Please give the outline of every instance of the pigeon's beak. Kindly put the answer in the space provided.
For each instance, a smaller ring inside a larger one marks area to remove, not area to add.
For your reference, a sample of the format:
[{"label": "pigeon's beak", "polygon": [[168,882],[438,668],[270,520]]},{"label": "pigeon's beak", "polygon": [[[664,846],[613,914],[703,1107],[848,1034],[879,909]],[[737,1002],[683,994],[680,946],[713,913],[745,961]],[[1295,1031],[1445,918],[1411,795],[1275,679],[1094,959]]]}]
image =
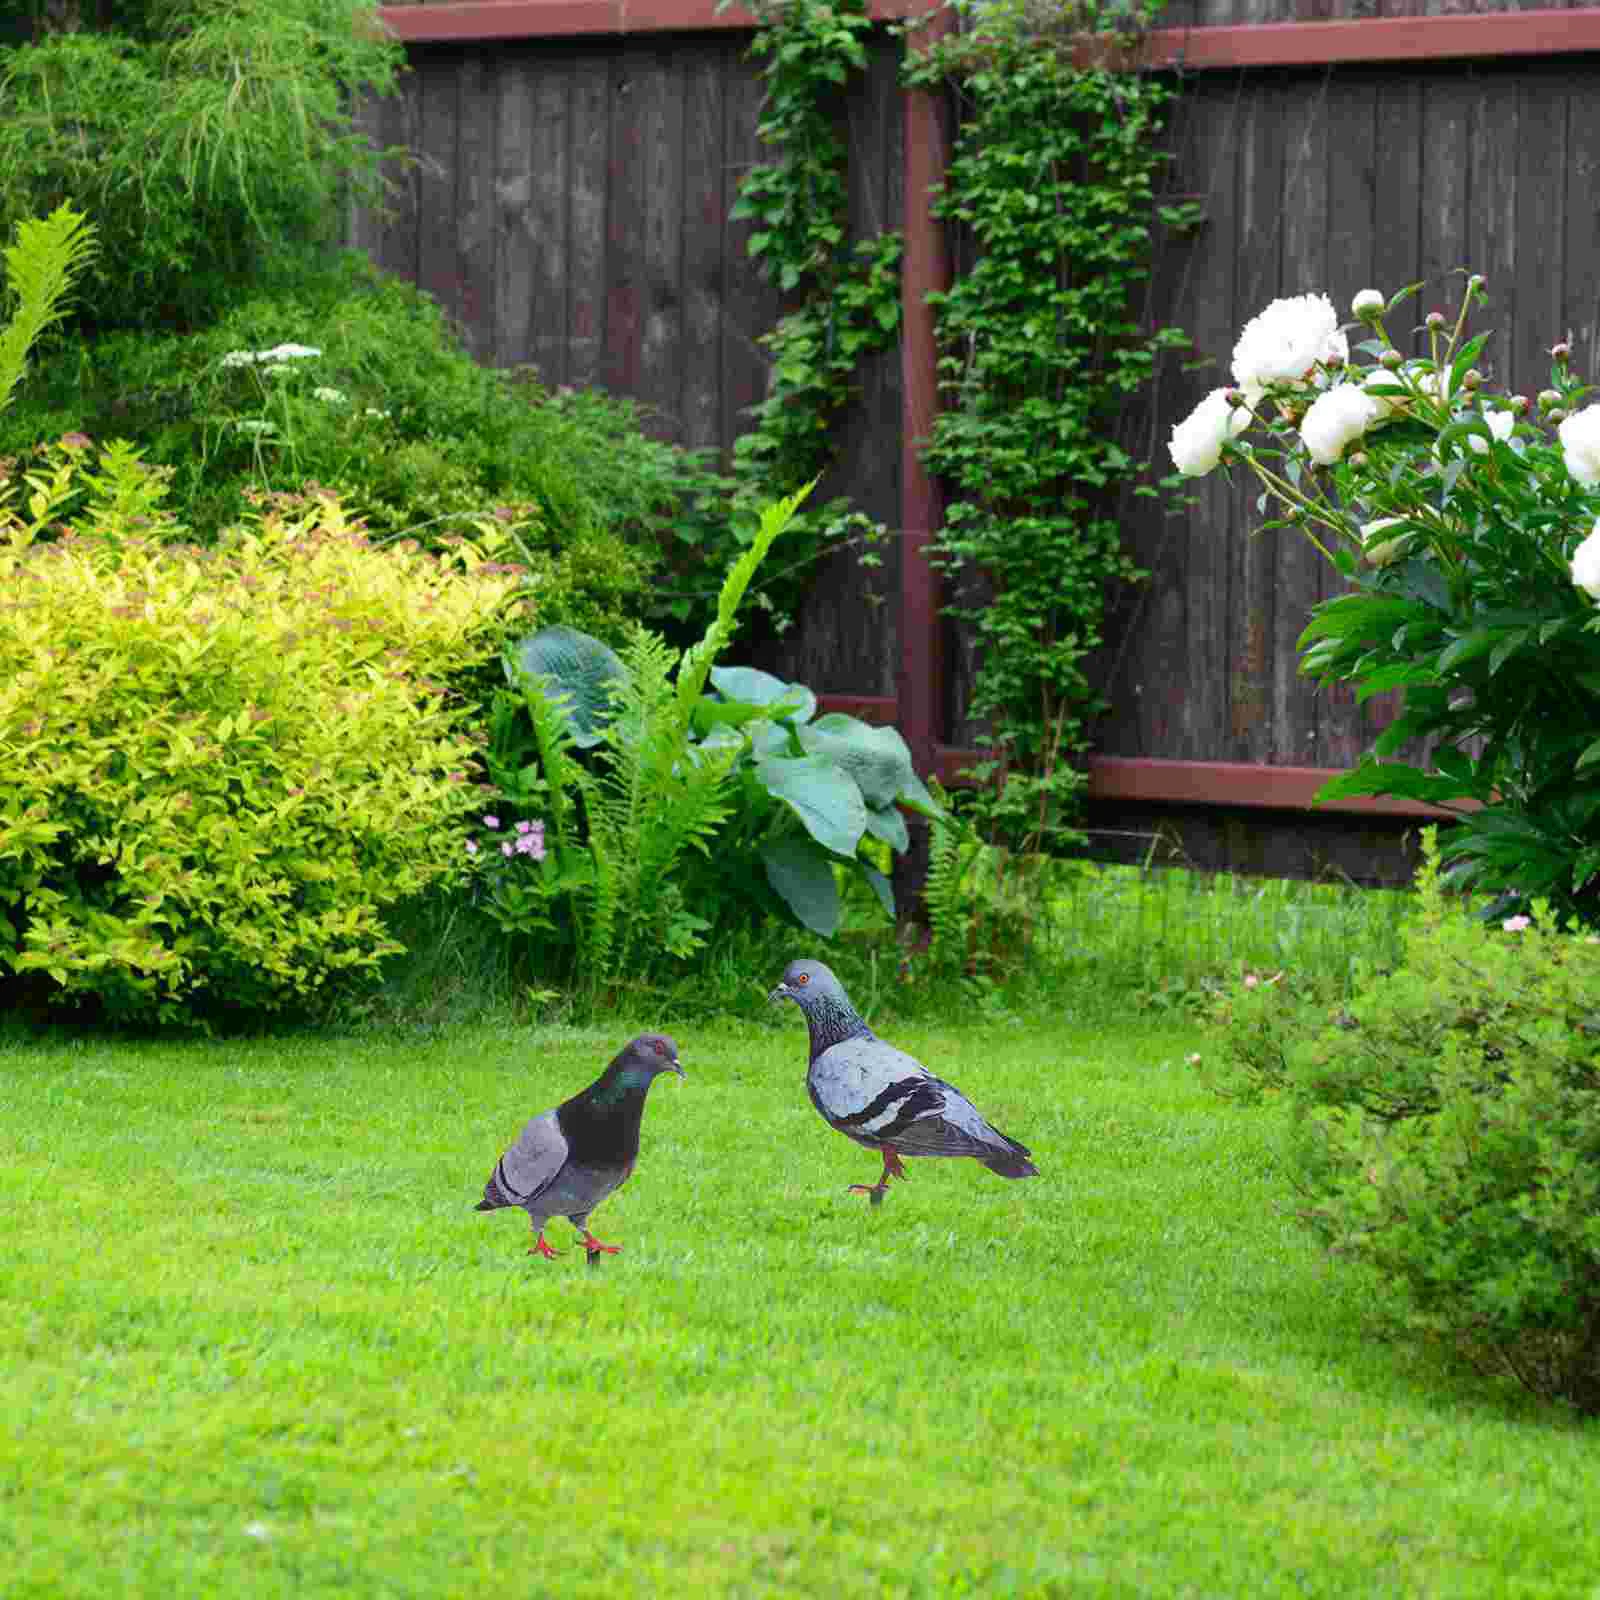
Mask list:
[{"label": "pigeon's beak", "polygon": [[785,983],[780,982],[774,989],[769,992],[768,999],[769,1003],[774,1003],[786,998],[793,998],[793,993]]}]

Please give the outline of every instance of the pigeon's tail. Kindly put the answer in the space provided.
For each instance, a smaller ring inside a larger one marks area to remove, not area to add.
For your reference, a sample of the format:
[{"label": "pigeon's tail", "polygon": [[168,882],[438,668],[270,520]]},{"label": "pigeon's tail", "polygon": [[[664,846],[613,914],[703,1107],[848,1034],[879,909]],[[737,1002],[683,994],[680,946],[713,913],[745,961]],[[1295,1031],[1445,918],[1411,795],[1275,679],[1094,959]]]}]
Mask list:
[{"label": "pigeon's tail", "polygon": [[1005,1135],[998,1134],[1008,1148],[991,1156],[979,1158],[982,1165],[998,1175],[1010,1179],[1020,1179],[1038,1176],[1038,1170],[1029,1158],[1032,1154],[1026,1147]]}]

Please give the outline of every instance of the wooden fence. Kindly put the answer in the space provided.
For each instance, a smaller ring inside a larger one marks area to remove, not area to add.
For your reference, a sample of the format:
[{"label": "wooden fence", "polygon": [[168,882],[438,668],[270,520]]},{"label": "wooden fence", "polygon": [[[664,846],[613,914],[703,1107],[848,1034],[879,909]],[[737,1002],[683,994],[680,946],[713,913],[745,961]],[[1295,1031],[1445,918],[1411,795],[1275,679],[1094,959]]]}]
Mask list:
[{"label": "wooden fence", "polygon": [[[1458,300],[1457,266],[1486,274],[1496,335],[1482,364],[1493,380],[1542,387],[1550,343],[1571,331],[1578,370],[1600,371],[1600,7],[1424,16],[1307,20],[1326,0],[1191,0],[1146,47],[1149,64],[1181,69],[1168,190],[1203,197],[1208,221],[1195,235],[1158,238],[1148,324],[1183,326],[1218,369],[1188,373],[1172,358],[1136,420],[1148,451],[1164,463],[1165,435],[1225,368],[1240,324],[1277,295],[1325,289],[1343,306],[1357,289],[1427,280],[1423,308]],[[760,154],[754,132],[762,93],[741,19],[700,0],[466,0],[385,11],[413,59],[404,94],[370,113],[373,136],[419,154],[389,220],[354,216],[350,239],[439,297],[484,361],[534,365],[548,384],[597,384],[642,400],[667,438],[727,449],[767,382],[761,336],[779,309],[744,254],[745,226],[727,220],[739,177]],[[1214,478],[1185,517],[1128,499],[1126,538],[1151,582],[1114,597],[1108,641],[1094,666],[1111,704],[1091,767],[1091,820],[1138,851],[1161,826],[1199,863],[1294,874],[1333,866],[1366,880],[1403,874],[1398,831],[1415,823],[1417,809],[1376,800],[1311,814],[1310,793],[1364,750],[1390,710],[1312,686],[1296,674],[1293,642],[1330,575],[1309,544],[1281,535],[1254,536],[1253,494]],[[900,45],[883,36],[840,110],[850,135],[853,231],[907,227],[906,348],[871,365],[828,485],[901,533],[881,570],[839,554],[820,575],[797,634],[772,664],[876,717],[897,716],[924,762],[949,768],[971,731],[964,712],[974,664],[963,636],[937,618],[936,583],[921,554],[939,509],[914,450],[933,404],[932,355],[922,295],[942,272],[943,240],[926,215],[926,188],[943,134],[933,96],[906,96],[895,81]]]}]

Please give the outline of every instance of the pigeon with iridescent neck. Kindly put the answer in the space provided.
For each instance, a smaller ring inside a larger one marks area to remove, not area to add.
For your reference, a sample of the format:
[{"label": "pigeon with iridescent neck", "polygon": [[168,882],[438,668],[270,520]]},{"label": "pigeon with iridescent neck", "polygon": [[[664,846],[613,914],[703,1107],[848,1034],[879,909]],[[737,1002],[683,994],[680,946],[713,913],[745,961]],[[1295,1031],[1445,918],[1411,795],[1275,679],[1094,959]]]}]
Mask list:
[{"label": "pigeon with iridescent neck", "polygon": [[850,1184],[851,1191],[866,1193],[874,1206],[881,1203],[891,1178],[907,1179],[901,1157],[971,1157],[1001,1177],[1020,1179],[1038,1175],[1026,1147],[995,1129],[959,1090],[930,1073],[918,1060],[875,1036],[854,1009],[842,985],[828,967],[814,960],[791,961],[768,1000],[793,999],[804,1015],[811,1035],[807,1088],[815,1108],[834,1129],[882,1155],[884,1169],[877,1185]]},{"label": "pigeon with iridescent neck", "polygon": [[631,1041],[593,1084],[557,1107],[529,1121],[515,1143],[499,1158],[475,1210],[484,1211],[517,1206],[527,1211],[536,1240],[528,1253],[552,1258],[561,1253],[544,1240],[544,1228],[552,1216],[565,1216],[579,1229],[591,1262],[599,1253],[616,1254],[621,1246],[602,1243],[588,1230],[588,1216],[596,1206],[629,1179],[637,1157],[644,1102],[652,1083],[663,1071],[683,1075],[675,1042],[667,1035],[644,1034]]}]

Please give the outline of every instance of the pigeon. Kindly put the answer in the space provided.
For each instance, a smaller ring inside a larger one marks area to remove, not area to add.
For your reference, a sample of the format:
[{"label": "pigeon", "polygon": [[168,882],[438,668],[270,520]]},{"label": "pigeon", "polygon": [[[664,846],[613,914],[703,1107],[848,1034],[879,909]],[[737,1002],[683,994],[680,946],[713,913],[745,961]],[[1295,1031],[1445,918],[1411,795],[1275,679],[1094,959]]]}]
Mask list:
[{"label": "pigeon", "polygon": [[527,1123],[517,1141],[500,1157],[475,1209],[482,1212],[516,1205],[527,1211],[536,1239],[528,1253],[554,1259],[559,1253],[544,1239],[544,1228],[551,1217],[564,1214],[580,1231],[592,1265],[600,1253],[615,1254],[622,1247],[598,1241],[587,1227],[590,1212],[630,1177],[638,1154],[640,1127],[646,1095],[657,1075],[670,1071],[684,1077],[674,1040],[662,1034],[642,1034],[631,1041],[590,1087]]},{"label": "pigeon", "polygon": [[803,1012],[811,1035],[807,1088],[814,1106],[831,1127],[883,1156],[883,1172],[877,1185],[851,1184],[850,1191],[868,1194],[872,1205],[881,1204],[891,1178],[907,1180],[901,1157],[972,1157],[995,1174],[1015,1180],[1039,1175],[1028,1148],[993,1128],[959,1090],[933,1075],[913,1057],[876,1037],[852,1006],[842,985],[826,965],[809,959],[790,962],[780,982],[769,994],[769,1001],[794,1000]]}]

